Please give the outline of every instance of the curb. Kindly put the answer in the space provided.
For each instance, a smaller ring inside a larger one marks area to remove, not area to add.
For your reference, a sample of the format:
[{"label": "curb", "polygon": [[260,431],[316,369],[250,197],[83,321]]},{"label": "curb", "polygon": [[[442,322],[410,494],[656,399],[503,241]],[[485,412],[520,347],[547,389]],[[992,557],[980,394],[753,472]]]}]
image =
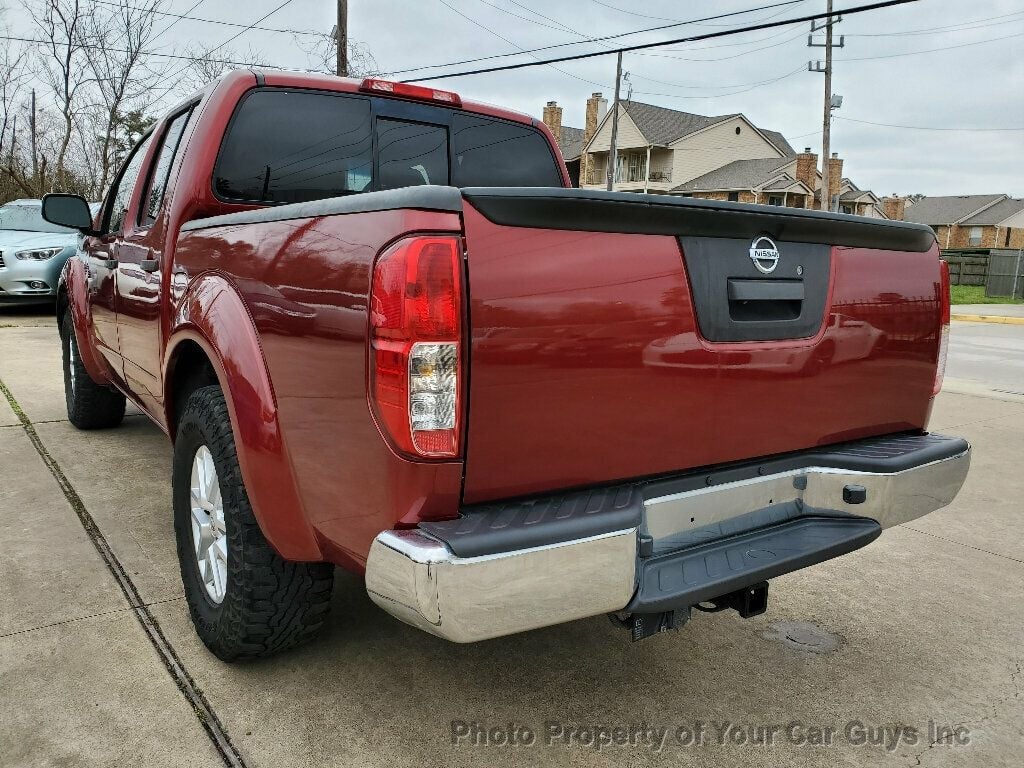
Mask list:
[{"label": "curb", "polygon": [[1024,317],[1016,317],[996,315],[959,314],[951,314],[951,319],[960,321],[1003,324],[1024,325]]}]

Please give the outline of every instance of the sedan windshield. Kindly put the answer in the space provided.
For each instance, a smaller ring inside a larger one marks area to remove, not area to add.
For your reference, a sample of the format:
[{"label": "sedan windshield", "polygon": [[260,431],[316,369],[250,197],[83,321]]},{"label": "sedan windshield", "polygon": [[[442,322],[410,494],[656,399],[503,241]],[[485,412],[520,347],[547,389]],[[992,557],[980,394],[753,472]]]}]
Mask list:
[{"label": "sedan windshield", "polygon": [[41,205],[33,205],[13,204],[0,207],[0,230],[13,230],[50,233],[72,233],[74,230],[47,222],[41,217]]}]

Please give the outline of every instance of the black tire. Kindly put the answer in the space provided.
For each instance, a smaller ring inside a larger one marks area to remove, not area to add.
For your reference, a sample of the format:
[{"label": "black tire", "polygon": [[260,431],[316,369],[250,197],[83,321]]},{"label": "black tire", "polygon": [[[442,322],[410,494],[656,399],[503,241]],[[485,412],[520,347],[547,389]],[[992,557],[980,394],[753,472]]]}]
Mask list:
[{"label": "black tire", "polygon": [[[302,563],[283,560],[266,541],[254,516],[240,472],[226,401],[218,386],[206,386],[193,391],[186,401],[178,423],[173,456],[172,487],[177,548],[184,590],[196,632],[207,647],[221,660],[232,661],[265,656],[305,642],[320,630],[327,616],[333,584],[333,565],[325,563]],[[203,581],[192,533],[191,485],[193,461],[203,445],[211,452],[222,502],[227,556],[226,583],[222,600],[216,603]]]},{"label": "black tire", "polygon": [[125,414],[126,398],[122,393],[112,388],[95,382],[91,377],[82,362],[70,310],[61,317],[62,360],[67,411],[69,422],[78,429],[87,430],[115,427],[121,423]]}]

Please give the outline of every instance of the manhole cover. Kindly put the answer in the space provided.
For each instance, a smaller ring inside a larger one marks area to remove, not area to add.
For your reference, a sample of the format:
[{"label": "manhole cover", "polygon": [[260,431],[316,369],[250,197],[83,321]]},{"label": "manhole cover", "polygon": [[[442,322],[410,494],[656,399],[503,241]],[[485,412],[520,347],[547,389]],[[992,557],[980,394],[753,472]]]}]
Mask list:
[{"label": "manhole cover", "polygon": [[809,652],[822,654],[834,652],[843,641],[840,635],[831,633],[811,622],[797,621],[790,622],[777,622],[770,625],[768,629],[760,634],[765,639],[775,641],[792,648]]}]

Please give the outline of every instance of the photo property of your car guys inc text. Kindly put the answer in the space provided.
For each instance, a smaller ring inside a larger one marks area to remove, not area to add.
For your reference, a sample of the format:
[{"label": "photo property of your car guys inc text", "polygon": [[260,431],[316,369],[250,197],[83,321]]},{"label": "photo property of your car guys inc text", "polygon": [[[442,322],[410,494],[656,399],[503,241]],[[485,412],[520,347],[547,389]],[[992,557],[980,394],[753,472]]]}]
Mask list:
[{"label": "photo property of your car guys inc text", "polygon": [[471,766],[1018,766],[1024,735],[1024,535],[1024,69],[1024,7],[1014,0],[648,0],[252,0],[0,0],[0,542],[0,766],[466,767]]}]

